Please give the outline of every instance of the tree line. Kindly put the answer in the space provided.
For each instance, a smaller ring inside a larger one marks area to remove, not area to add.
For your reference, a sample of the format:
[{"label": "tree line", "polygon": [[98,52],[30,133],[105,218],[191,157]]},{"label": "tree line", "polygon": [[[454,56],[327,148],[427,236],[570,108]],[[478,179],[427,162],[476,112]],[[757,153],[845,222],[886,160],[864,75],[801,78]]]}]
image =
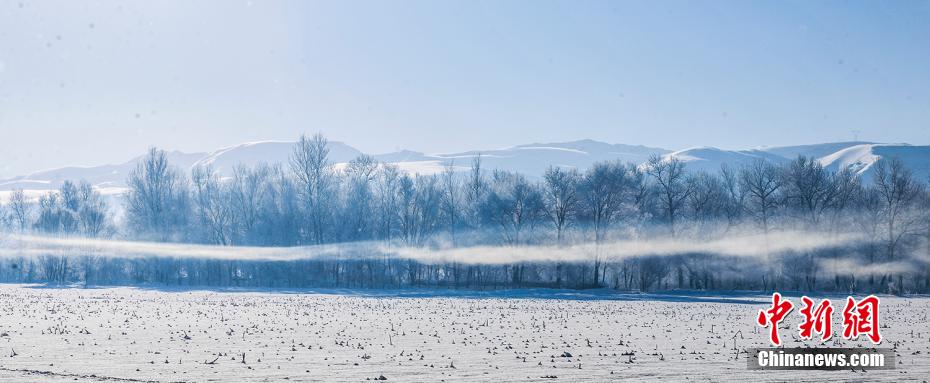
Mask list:
[{"label": "tree line", "polygon": [[[654,156],[645,163],[599,162],[584,170],[551,166],[539,180],[506,170],[483,168],[480,155],[463,164],[450,162],[440,174],[412,174],[364,155],[342,165],[330,162],[327,138],[319,134],[299,137],[287,164],[239,165],[225,178],[208,166],[197,166],[188,173],[168,163],[166,152],[152,148],[130,173],[120,215],[114,215],[98,192],[86,182],[67,182],[31,203],[22,190],[14,191],[0,213],[6,230],[13,232],[234,246],[298,246],[364,242],[429,249],[465,248],[475,246],[568,246],[585,243],[603,244],[626,239],[668,238],[702,240],[738,235],[749,231],[767,233],[791,229],[831,236],[853,233],[866,239],[851,245],[792,254],[775,254],[769,259],[729,259],[716,254],[645,255],[632,259],[614,260],[607,251],[595,251],[588,262],[518,262],[500,265],[426,263],[373,253],[359,256],[287,262],[186,259],[113,259],[78,253],[73,256],[7,257],[0,271],[1,280],[101,283],[153,283],[228,286],[352,286],[363,287],[442,286],[480,288],[505,287],[609,287],[632,290],[680,289],[775,289],[907,292],[930,292],[930,269],[927,256],[930,245],[930,198],[926,180],[917,180],[901,161],[891,158],[876,162],[867,181],[849,169],[828,171],[815,159],[802,156],[782,165],[760,160],[741,167],[722,166],[717,172],[693,172],[679,159]],[[830,272],[823,265],[828,261],[850,265]]]}]

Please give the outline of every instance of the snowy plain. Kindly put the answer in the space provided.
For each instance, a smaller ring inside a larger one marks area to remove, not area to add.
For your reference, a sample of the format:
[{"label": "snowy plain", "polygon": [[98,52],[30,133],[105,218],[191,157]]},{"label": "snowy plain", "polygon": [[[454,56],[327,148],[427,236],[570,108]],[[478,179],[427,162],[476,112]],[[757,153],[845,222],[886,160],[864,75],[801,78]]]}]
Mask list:
[{"label": "snowy plain", "polygon": [[[31,382],[99,381],[104,382],[272,382],[363,381],[381,379],[404,382],[494,381],[498,382],[541,381],[923,381],[930,377],[930,298],[882,297],[883,347],[896,347],[898,369],[886,371],[748,371],[745,348],[767,346],[766,330],[754,325],[755,313],[769,304],[769,297],[757,294],[617,294],[610,291],[521,290],[500,292],[406,290],[394,291],[356,290],[243,291],[168,290],[124,287],[108,288],[52,288],[34,285],[0,285],[0,381]],[[788,347],[812,344],[798,341],[796,329],[801,317],[794,311],[783,324],[782,338]],[[850,342],[835,336],[828,346],[867,346],[866,341]],[[843,319],[834,314],[834,331],[839,331]]]}]

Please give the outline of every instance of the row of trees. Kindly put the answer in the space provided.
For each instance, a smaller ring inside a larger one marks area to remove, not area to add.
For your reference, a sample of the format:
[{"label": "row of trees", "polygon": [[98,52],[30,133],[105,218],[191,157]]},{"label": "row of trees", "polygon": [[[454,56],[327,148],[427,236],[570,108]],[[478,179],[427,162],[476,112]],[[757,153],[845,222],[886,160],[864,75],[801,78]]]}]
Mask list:
[{"label": "row of trees", "polygon": [[13,191],[6,206],[0,206],[0,222],[10,230],[23,233],[32,230],[36,232],[89,237],[110,237],[116,232],[109,216],[108,206],[98,191],[86,181],[81,181],[78,185],[67,179],[56,192],[48,192],[38,197],[37,203],[32,203],[21,188]]},{"label": "row of trees", "polygon": [[[188,174],[170,165],[164,152],[153,148],[129,175],[122,220],[107,216],[107,206],[90,185],[66,182],[58,193],[47,193],[35,207],[16,191],[2,213],[10,230],[58,234],[221,245],[286,246],[368,241],[399,246],[439,248],[491,245],[506,246],[596,244],[631,238],[719,238],[755,230],[764,234],[785,229],[803,229],[829,236],[856,233],[868,239],[853,248],[838,248],[803,254],[783,254],[760,264],[748,260],[734,272],[737,262],[720,262],[715,254],[685,254],[617,261],[599,247],[589,262],[496,266],[422,265],[407,261],[378,258],[384,254],[367,254],[374,260],[327,260],[322,273],[288,278],[300,285],[362,283],[388,285],[421,284],[471,286],[493,274],[491,285],[610,286],[629,289],[680,288],[735,288],[862,289],[886,291],[925,290],[930,281],[926,258],[930,228],[926,182],[916,178],[896,159],[879,160],[866,182],[849,170],[830,172],[813,158],[800,157],[784,165],[760,161],[738,168],[723,167],[717,173],[689,172],[682,160],[654,157],[640,165],[611,162],[596,163],[585,171],[551,166],[538,181],[510,171],[483,169],[480,157],[474,158],[467,171],[456,171],[455,163],[435,175],[412,175],[363,155],[340,167],[330,163],[327,139],[319,135],[300,137],[287,165],[238,166],[225,178],[209,167],[196,167]],[[819,266],[824,259],[841,259],[865,265],[907,265],[906,272],[848,270],[848,275],[827,275]],[[244,276],[241,266],[228,265],[223,268],[236,277],[210,279],[255,283],[274,280],[276,274]],[[42,276],[23,264],[16,275]],[[180,272],[190,284],[194,272],[179,266]],[[72,279],[82,274],[72,267]]]}]

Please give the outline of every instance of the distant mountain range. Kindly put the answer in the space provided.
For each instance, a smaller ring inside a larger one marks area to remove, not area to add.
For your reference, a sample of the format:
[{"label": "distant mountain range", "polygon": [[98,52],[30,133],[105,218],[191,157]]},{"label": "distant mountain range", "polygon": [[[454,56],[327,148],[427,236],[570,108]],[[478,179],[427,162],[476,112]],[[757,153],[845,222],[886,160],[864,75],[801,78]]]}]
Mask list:
[{"label": "distant mountain range", "polygon": [[899,158],[909,168],[918,179],[925,182],[930,178],[930,146],[917,146],[906,144],[886,144],[867,142],[839,142],[819,144],[761,148],[746,150],[725,150],[709,147],[692,148],[665,154],[665,158],[676,157],[686,162],[688,169],[715,172],[724,164],[737,167],[761,159],[778,164],[790,161],[800,156],[816,158],[827,170],[834,171],[850,169],[861,176],[866,182],[871,179],[874,163],[883,158]]},{"label": "distant mountain range", "polygon": [[[492,150],[476,150],[458,153],[440,154],[428,154],[406,150],[372,156],[378,160],[394,164],[411,173],[428,174],[440,172],[450,163],[458,170],[466,170],[477,155],[481,155],[483,167],[487,169],[504,169],[521,172],[531,177],[539,177],[549,165],[584,169],[599,161],[616,160],[642,164],[652,155],[678,158],[686,162],[688,170],[715,172],[724,164],[737,167],[761,159],[775,163],[783,163],[802,155],[817,158],[826,168],[834,171],[848,167],[866,178],[870,178],[872,166],[878,159],[898,157],[922,180],[927,180],[930,175],[930,146],[917,146],[905,144],[884,144],[868,142],[842,142],[795,146],[767,147],[743,150],[727,150],[711,147],[699,147],[676,151],[636,145],[612,144],[590,140],[558,143],[537,143]],[[85,167],[70,167],[41,171],[0,181],[0,194],[18,188],[35,192],[55,189],[65,180],[87,180],[106,192],[117,194],[125,187],[125,179],[140,157],[119,164]],[[271,164],[280,163],[286,165],[295,142],[263,141],[247,143],[220,149],[210,153],[185,153],[174,151],[168,153],[170,163],[186,170],[198,165],[211,165],[220,175],[229,176],[236,164],[254,165],[262,162]],[[330,160],[337,165],[345,163],[363,153],[343,142],[330,142]]]}]

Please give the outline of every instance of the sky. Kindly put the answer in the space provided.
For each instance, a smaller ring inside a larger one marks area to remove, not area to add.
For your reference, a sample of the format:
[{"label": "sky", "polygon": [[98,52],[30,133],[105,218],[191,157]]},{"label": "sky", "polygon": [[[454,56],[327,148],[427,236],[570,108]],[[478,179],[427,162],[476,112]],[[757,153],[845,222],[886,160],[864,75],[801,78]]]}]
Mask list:
[{"label": "sky", "polygon": [[850,140],[930,144],[930,1],[514,1],[447,0],[361,1],[0,1],[0,178],[66,165],[93,165],[124,162],[152,147],[200,153],[248,141],[294,139],[302,133],[318,132],[372,154],[406,149],[436,153],[582,139],[680,149],[701,145],[730,149]]}]

